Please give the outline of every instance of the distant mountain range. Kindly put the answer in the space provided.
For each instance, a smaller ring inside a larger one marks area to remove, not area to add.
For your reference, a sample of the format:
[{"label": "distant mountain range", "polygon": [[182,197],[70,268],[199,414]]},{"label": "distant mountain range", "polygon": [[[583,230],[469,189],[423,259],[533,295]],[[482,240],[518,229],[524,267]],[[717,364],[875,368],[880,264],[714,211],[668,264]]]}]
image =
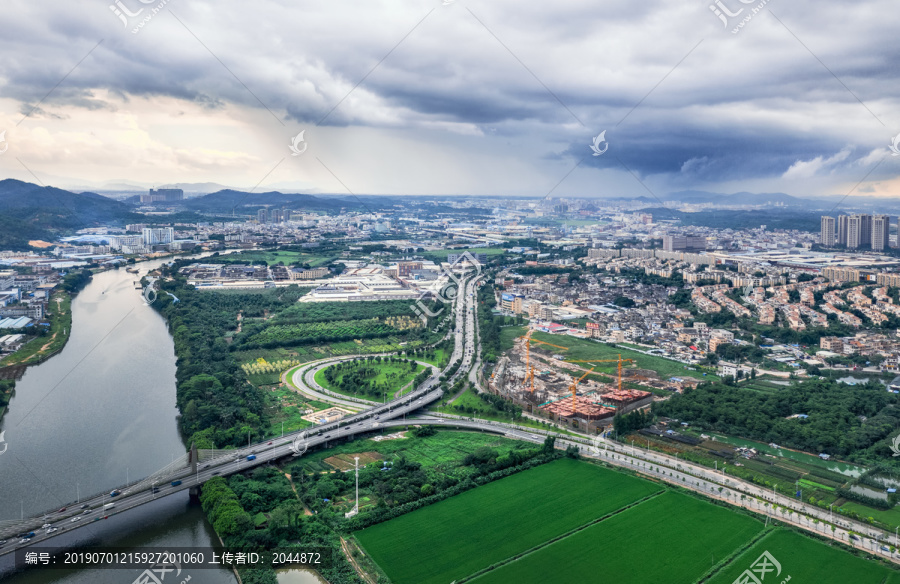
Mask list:
[{"label": "distant mountain range", "polygon": [[687,190],[667,194],[663,197],[664,201],[674,201],[687,204],[747,205],[769,205],[806,206],[816,202],[808,199],[802,199],[783,193],[758,193],[742,192],[730,194],[716,193],[704,191]]},{"label": "distant mountain range", "polygon": [[10,179],[0,181],[0,249],[10,249],[19,250],[28,248],[27,241],[37,239],[52,239],[63,233],[87,227],[109,223],[120,224],[141,217],[133,214],[129,206],[91,192],[77,193],[51,187],[46,187]]},{"label": "distant mountain range", "polygon": [[253,214],[260,208],[271,207],[284,207],[294,210],[325,211],[338,211],[342,209],[358,211],[367,209],[367,205],[356,199],[351,199],[319,197],[303,194],[286,194],[275,191],[260,193],[251,193],[227,189],[213,193],[185,200],[182,205],[187,209],[201,213],[220,214],[228,214],[232,213],[240,215]]},{"label": "distant mountain range", "polygon": [[846,214],[856,212],[900,214],[900,198],[835,195],[827,195],[810,198],[797,197],[783,193],[753,193],[749,192],[721,193],[693,190],[686,190],[664,194],[657,198],[641,196],[631,198],[621,197],[602,200],[615,201],[629,201],[642,203],[652,206],[658,206],[661,202],[666,208],[684,205],[713,205],[717,207],[730,208],[747,206],[789,208],[798,211],[804,211],[835,215],[841,213]]}]

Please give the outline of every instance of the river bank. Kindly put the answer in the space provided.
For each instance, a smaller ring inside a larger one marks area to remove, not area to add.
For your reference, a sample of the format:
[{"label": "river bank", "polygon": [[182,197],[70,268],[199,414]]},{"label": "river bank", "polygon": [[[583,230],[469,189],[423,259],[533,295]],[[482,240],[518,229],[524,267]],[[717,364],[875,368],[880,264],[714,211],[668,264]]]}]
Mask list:
[{"label": "river bank", "polygon": [[0,360],[0,423],[2,421],[7,409],[7,405],[12,398],[15,390],[16,381],[23,376],[28,367],[41,364],[60,352],[66,345],[71,335],[72,325],[71,305],[72,297],[68,292],[60,290],[54,293],[48,305],[53,311],[47,314],[50,326],[45,334],[39,335],[27,342],[18,350]]}]

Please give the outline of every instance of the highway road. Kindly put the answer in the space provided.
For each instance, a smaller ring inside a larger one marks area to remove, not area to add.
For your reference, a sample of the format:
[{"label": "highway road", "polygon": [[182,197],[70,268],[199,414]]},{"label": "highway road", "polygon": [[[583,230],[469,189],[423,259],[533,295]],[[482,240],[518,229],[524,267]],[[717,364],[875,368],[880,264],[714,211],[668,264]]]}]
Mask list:
[{"label": "highway road", "polygon": [[[275,440],[260,442],[199,464],[196,473],[187,468],[165,474],[152,483],[146,479],[86,498],[79,502],[20,521],[0,523],[0,555],[11,553],[14,549],[46,541],[69,531],[81,528],[115,513],[120,513],[167,495],[196,487],[215,476],[226,476],[294,455],[293,447],[299,446],[302,451],[365,432],[378,431],[389,419],[407,416],[441,398],[442,390],[438,387],[441,372],[432,367],[432,375],[414,391],[386,403],[374,406],[334,422],[303,431],[291,433]],[[472,297],[460,293],[454,303],[457,329],[461,327]],[[449,362],[453,364],[464,356],[467,336],[457,334]],[[366,404],[321,394],[321,398],[334,403],[338,398],[349,407],[357,409]],[[35,536],[22,540],[20,534],[34,532]],[[463,374],[462,366],[454,377]],[[115,497],[110,494],[115,491],[120,492]]]}]

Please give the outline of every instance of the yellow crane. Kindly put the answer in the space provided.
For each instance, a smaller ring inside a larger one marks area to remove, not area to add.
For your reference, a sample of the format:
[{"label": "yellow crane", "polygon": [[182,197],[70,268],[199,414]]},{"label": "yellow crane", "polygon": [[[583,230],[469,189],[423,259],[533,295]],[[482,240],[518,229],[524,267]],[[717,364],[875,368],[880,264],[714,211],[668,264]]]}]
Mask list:
[{"label": "yellow crane", "polygon": [[584,373],[581,377],[576,380],[574,380],[571,386],[572,398],[572,415],[574,416],[576,412],[577,401],[576,400],[576,394],[577,384],[594,371],[594,368],[592,368]]},{"label": "yellow crane", "polygon": [[544,341],[533,339],[531,337],[535,329],[530,329],[523,337],[519,337],[525,339],[526,351],[526,375],[524,381],[527,385],[530,381],[530,391],[533,395],[534,389],[534,368],[530,364],[530,344],[533,343],[541,344],[551,346],[563,350],[568,350],[568,347],[560,346]]},{"label": "yellow crane", "polygon": [[[601,360],[597,359],[589,360],[566,360],[566,362],[571,363],[617,363],[618,390],[622,391],[622,363],[627,362],[634,363],[635,361],[629,358],[623,359],[619,353],[618,359]],[[592,367],[591,371],[593,371]]]}]

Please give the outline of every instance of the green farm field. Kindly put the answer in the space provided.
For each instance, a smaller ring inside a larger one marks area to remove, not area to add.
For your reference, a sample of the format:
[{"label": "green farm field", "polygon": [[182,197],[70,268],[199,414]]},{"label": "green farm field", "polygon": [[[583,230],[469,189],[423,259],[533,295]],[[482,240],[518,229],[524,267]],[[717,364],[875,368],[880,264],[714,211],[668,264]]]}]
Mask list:
[{"label": "green farm field", "polygon": [[598,574],[605,574],[619,584],[642,584],[650,582],[694,583],[715,564],[732,553],[762,530],[764,526],[757,520],[684,494],[669,491],[586,528],[474,579],[479,584],[526,584],[552,582],[595,582]]},{"label": "green farm field", "polygon": [[[553,335],[536,331],[531,338],[570,348],[564,352],[566,359],[579,360],[600,359],[617,359],[620,353],[623,359],[632,358],[636,363],[625,363],[622,367],[635,367],[657,371],[662,378],[687,376],[698,378],[705,378],[702,372],[688,369],[681,363],[658,357],[644,354],[621,347],[612,347],[603,343],[562,335]],[[611,363],[597,368],[596,371],[614,374],[616,369],[616,363]],[[546,350],[554,354],[561,351],[550,346],[543,349],[540,344],[531,346],[533,350]],[[715,375],[709,373],[708,378],[717,379]]]},{"label": "green farm field", "polygon": [[[357,539],[395,584],[442,584],[471,574],[494,563],[516,554],[659,491],[659,487],[650,482],[574,460],[562,459],[497,481],[356,533]],[[429,561],[423,563],[419,554],[408,553],[413,550],[428,550]],[[564,499],[579,502],[572,505],[563,504]]]},{"label": "green farm field", "polygon": [[[483,486],[384,523],[378,524],[356,533],[359,542],[395,584],[443,584],[471,574],[492,564],[524,551],[659,491],[660,487],[650,482],[583,462],[561,459]],[[423,550],[427,550],[428,561],[422,561]]]},{"label": "green farm field", "polygon": [[841,549],[785,529],[778,529],[768,534],[747,550],[735,558],[710,580],[710,584],[731,584],[746,570],[750,568],[765,551],[769,552],[781,566],[781,572],[776,577],[776,572],[769,573],[766,581],[781,582],[790,576],[792,581],[801,582],[814,582],[818,584],[843,584],[847,583],[864,584],[900,583],[900,571],[857,557]]}]

